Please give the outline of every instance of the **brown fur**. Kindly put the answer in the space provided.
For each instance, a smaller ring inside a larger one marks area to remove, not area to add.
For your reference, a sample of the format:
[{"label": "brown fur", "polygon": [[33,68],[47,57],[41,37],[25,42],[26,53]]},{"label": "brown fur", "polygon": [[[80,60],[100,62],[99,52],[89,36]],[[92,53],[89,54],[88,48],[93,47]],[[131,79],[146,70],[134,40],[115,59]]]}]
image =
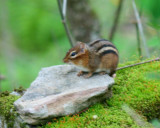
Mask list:
[{"label": "brown fur", "polygon": [[109,74],[113,75],[116,70],[118,63],[119,60],[117,55],[111,53],[109,54],[108,54],[102,57],[101,60],[101,67],[100,68],[110,69],[111,71],[111,73]]}]

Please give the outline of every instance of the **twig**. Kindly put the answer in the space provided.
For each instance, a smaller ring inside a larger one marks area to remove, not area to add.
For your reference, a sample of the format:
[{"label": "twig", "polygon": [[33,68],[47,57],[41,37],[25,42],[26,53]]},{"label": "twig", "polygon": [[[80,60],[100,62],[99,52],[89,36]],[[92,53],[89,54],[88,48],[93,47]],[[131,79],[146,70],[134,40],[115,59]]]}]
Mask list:
[{"label": "twig", "polygon": [[160,61],[160,57],[158,57],[158,58],[150,60],[147,61],[134,64],[125,66],[123,67],[118,68],[115,70],[120,70],[126,68],[135,66],[143,64],[152,62],[156,61]]},{"label": "twig", "polygon": [[132,4],[134,11],[135,15],[138,25],[138,27],[142,40],[146,54],[147,57],[151,56],[149,54],[149,52],[146,44],[146,40],[144,34],[142,25],[140,17],[135,3],[135,0],[132,0]]},{"label": "twig", "polygon": [[73,40],[70,32],[68,27],[66,23],[66,19],[65,15],[66,13],[66,9],[67,1],[65,0],[63,5],[64,9],[63,7],[63,13],[62,10],[61,1],[59,0],[57,0],[58,5],[60,14],[61,15],[61,19],[63,24],[68,38],[71,45],[72,47],[74,43],[73,44]]},{"label": "twig", "polygon": [[[136,20],[135,24],[137,37],[137,43],[139,56],[140,60],[142,56],[142,50],[141,46],[140,33],[139,34],[138,24]],[[142,13],[142,9],[143,7],[141,5],[139,13],[141,19]]]},{"label": "twig", "polygon": [[114,22],[109,35],[109,40],[111,40],[112,41],[114,37],[118,24],[120,15],[121,13],[123,2],[123,0],[120,0],[119,5],[115,13],[115,15]]},{"label": "twig", "polygon": [[135,24],[137,37],[138,49],[139,57],[140,59],[142,55],[142,51],[140,43],[141,44],[140,42],[140,38],[138,26],[137,21]]},{"label": "twig", "polygon": [[63,11],[63,16],[66,17],[66,10],[67,4],[67,0],[63,0],[63,9],[62,13]]}]

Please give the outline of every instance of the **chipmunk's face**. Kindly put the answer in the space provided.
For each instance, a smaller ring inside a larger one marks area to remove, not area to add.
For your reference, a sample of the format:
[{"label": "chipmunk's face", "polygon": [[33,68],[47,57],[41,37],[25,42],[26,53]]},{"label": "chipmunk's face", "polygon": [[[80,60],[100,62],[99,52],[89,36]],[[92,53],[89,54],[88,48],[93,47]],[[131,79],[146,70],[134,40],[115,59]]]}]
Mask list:
[{"label": "chipmunk's face", "polygon": [[86,44],[85,44],[81,42],[80,41],[77,45],[69,50],[63,60],[65,63],[69,63],[77,65],[79,65],[79,62],[83,56],[84,54],[85,56],[86,50]]}]

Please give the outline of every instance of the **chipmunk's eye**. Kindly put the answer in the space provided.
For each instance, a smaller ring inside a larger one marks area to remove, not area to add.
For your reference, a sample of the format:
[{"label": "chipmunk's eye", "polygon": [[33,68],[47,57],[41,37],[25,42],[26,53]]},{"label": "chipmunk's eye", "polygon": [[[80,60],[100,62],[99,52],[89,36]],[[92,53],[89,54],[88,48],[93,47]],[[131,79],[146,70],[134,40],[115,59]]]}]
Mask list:
[{"label": "chipmunk's eye", "polygon": [[77,53],[76,52],[72,52],[71,55],[72,57],[76,55]]}]

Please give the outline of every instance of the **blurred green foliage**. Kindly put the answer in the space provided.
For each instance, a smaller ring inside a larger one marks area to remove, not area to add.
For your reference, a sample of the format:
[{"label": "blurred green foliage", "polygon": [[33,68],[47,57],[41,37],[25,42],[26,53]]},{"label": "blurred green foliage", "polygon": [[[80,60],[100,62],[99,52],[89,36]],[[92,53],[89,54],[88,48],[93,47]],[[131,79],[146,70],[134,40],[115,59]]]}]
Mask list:
[{"label": "blurred green foliage", "polygon": [[[29,0],[13,0],[15,1],[8,0],[9,18],[9,25],[11,29],[12,33],[14,37],[14,42],[16,46],[17,47],[23,51],[30,52],[43,52],[48,49],[47,48],[51,46],[54,41],[55,43],[58,39],[66,37],[65,33],[60,17],[57,5],[56,0],[33,0],[35,1]],[[155,29],[159,29],[160,23],[160,7],[159,9],[160,1],[158,0],[153,0],[155,1],[147,0],[137,0],[137,4],[140,11],[142,8],[142,11],[146,14],[149,19],[148,25],[155,28]],[[104,27],[103,27],[102,26],[102,31],[107,32],[103,30],[107,25],[106,24],[106,19],[104,16],[104,11],[108,12],[110,10],[114,10],[116,6],[115,6],[108,2],[107,4],[109,3],[111,7],[107,7],[107,9],[100,8],[100,6],[105,6],[103,5],[102,4],[103,0],[102,1],[95,2],[91,2],[91,4],[94,10],[98,13],[100,21]],[[110,19],[108,22],[110,26],[112,22],[112,19]],[[107,17],[111,18],[114,17],[108,14],[107,14]],[[102,33],[105,39],[106,37],[106,33]],[[99,6],[97,7],[98,2]],[[109,30],[106,31],[109,32]]]},{"label": "blurred green foliage", "polygon": [[13,32],[15,40],[15,45],[19,47],[21,50],[29,52],[44,52],[47,48],[51,46],[54,40],[55,42],[56,38],[61,38],[65,36],[65,33],[62,25],[61,24],[59,14],[55,0],[15,0],[13,1],[8,1],[9,13],[9,22],[11,26],[12,34]]},{"label": "blurred green foliage", "polygon": [[156,29],[160,29],[160,6],[159,8],[160,4],[160,1],[158,0],[136,0],[139,7],[141,11],[143,11],[148,17],[149,15],[149,25],[155,28]]}]

